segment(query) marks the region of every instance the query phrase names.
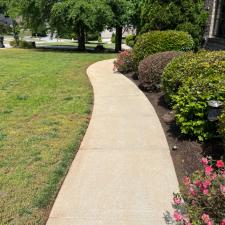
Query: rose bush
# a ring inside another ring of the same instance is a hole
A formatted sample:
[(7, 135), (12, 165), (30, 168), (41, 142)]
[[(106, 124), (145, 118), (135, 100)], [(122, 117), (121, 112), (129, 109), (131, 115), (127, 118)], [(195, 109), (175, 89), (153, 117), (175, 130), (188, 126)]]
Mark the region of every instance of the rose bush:
[(184, 184), (181, 190), (181, 194), (174, 194), (173, 203), (175, 210), (173, 217), (174, 219), (174, 223), (178, 225), (225, 225), (225, 168), (223, 160), (213, 161), (210, 157), (202, 159), (203, 170), (197, 171), (190, 177), (184, 177)]

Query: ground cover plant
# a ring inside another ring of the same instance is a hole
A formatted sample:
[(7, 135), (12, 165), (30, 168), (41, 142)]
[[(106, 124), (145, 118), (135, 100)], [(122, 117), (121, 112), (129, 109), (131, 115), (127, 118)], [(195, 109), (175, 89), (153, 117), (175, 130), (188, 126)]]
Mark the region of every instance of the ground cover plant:
[(108, 54), (70, 53), (47, 52), (31, 50), (12, 49), (0, 51), (0, 164), (0, 225), (21, 224), (44, 224), (54, 198), (65, 174), (70, 164), (74, 157), (87, 126), (92, 106), (92, 89), (86, 74), (86, 68), (96, 61), (114, 57)]
[(140, 35), (137, 37), (135, 46), (134, 47), (134, 58), (137, 68), (138, 66), (140, 61), (144, 59), (146, 57), (153, 54), (166, 51), (185, 51), (192, 50), (194, 47), (194, 42), (192, 37), (188, 33), (179, 31), (167, 30), (169, 31), (154, 31)]
[(180, 128), (182, 133), (195, 137), (202, 141), (214, 137), (217, 133), (218, 127), (207, 119), (208, 113), (208, 100), (219, 100), (225, 102), (225, 52), (222, 51), (218, 52), (211, 52), (203, 51), (196, 54), (192, 53), (188, 53), (180, 57), (173, 60), (166, 68), (163, 75), (163, 83), (166, 99), (176, 112), (176, 121)]
[(138, 69), (139, 74), (138, 76), (141, 87), (149, 91), (156, 91), (161, 89), (162, 75), (165, 68), (173, 58), (180, 56), (182, 52), (173, 51), (169, 51), (167, 52), (157, 53), (149, 56), (140, 62)]

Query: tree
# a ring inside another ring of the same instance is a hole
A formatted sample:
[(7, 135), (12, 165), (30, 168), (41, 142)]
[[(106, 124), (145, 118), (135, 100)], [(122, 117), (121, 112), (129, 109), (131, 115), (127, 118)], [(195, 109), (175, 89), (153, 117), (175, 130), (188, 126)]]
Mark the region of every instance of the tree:
[(53, 5), (51, 12), (51, 17), (50, 22), (51, 26), (55, 28), (57, 31), (62, 32), (66, 30), (70, 32), (75, 32), (78, 37), (78, 46), (79, 50), (85, 50), (85, 41), (86, 33), (90, 31), (102, 31), (107, 23), (109, 23), (110, 18), (112, 17), (111, 12), (109, 7), (104, 0), (97, 0), (93, 1), (89, 0), (66, 0), (64, 1), (58, 2)]
[(50, 18), (51, 13), (51, 9), (56, 2), (59, 2), (56, 0), (47, 0), (49, 1), (43, 0), (13, 0), (15, 1), (19, 1), (20, 14), (22, 17), (22, 22), (24, 27), (27, 28), (31, 29), (32, 33), (35, 34), (43, 33), (47, 28), (47, 25)]
[(131, 25), (132, 17), (134, 15), (135, 9), (132, 0), (107, 0), (107, 3), (110, 7), (113, 14), (109, 27), (117, 29), (116, 30), (115, 47), (115, 51), (118, 52), (122, 50), (122, 37), (123, 27), (129, 25)]
[[(1, 12), (6, 16), (10, 17), (12, 20), (12, 30), (14, 38), (18, 45), (18, 24), (16, 20), (19, 14), (19, 5), (18, 1), (12, 0), (0, 0), (0, 4)], [(9, 28), (7, 28), (7, 31), (9, 31)]]
[(131, 0), (132, 4), (133, 4), (133, 8), (134, 10), (131, 16), (131, 25), (134, 26), (132, 27), (136, 29), (136, 32), (138, 35), (141, 29), (141, 8), (143, 1), (141, 0)]
[(193, 37), (195, 41), (196, 45), (199, 45), (201, 40), (206, 22), (207, 17), (207, 13), (204, 8), (205, 0), (144, 0), (141, 9), (141, 33), (147, 32), (153, 30), (160, 30), (175, 29), (189, 32)]

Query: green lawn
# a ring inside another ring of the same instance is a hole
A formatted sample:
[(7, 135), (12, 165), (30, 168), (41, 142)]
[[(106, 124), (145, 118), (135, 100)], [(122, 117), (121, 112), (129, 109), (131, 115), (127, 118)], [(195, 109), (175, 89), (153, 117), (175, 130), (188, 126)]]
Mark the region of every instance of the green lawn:
[(44, 224), (61, 183), (76, 152), (87, 127), (91, 112), (93, 96), (92, 89), (86, 74), (86, 68), (96, 61), (114, 57), (113, 54), (68, 53), (48, 52), (27, 50), (0, 50), (0, 225), (14, 224), (23, 225), (33, 225)]

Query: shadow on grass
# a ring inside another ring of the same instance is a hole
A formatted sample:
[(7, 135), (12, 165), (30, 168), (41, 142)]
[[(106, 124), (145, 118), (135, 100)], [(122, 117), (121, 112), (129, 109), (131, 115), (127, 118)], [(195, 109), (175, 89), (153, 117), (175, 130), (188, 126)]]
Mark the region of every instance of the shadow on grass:
[(115, 55), (115, 50), (113, 49), (108, 48), (102, 51), (98, 51), (94, 49), (96, 48), (86, 48), (86, 50), (82, 51), (77, 48), (78, 47), (68, 46), (40, 46), (36, 48), (33, 50), (44, 52), (46, 51), (51, 52), (49, 51), (56, 52), (68, 52), (72, 53), (70, 52), (83, 53), (87, 53), (100, 54), (98, 53), (105, 54), (114, 53)]

